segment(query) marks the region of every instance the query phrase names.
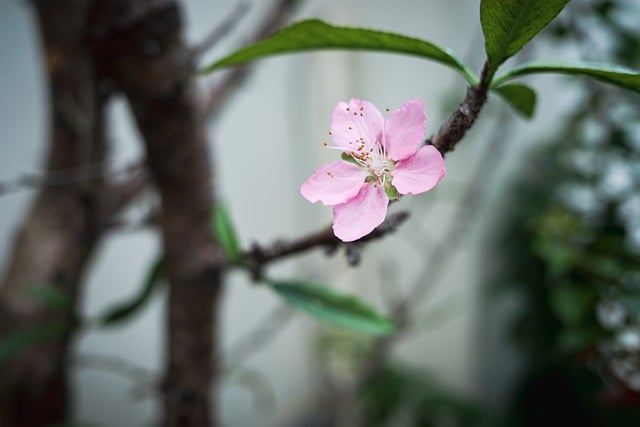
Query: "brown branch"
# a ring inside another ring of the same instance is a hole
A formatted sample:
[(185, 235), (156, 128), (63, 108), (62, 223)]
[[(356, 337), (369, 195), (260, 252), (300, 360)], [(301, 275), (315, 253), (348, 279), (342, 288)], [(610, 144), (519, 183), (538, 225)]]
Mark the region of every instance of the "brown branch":
[[(223, 76), (221, 81), (213, 85), (203, 102), (202, 109), (204, 116), (210, 119), (215, 118), (226, 104), (229, 99), (242, 85), (246, 80), (250, 74), (250, 68), (247, 66), (240, 66), (232, 69)], [(278, 0), (269, 13), (262, 18), (262, 22), (248, 39), (248, 44), (254, 43), (266, 37), (286, 23), (291, 14), (302, 0)]]
[(353, 266), (359, 262), (359, 248), (364, 244), (382, 237), (396, 230), (409, 216), (408, 212), (402, 211), (387, 217), (384, 222), (371, 233), (354, 243), (344, 243), (335, 236), (330, 226), (318, 232), (290, 241), (280, 240), (267, 247), (254, 244), (252, 248), (243, 254), (243, 258), (247, 266), (252, 273), (255, 279), (260, 279), (262, 275), (262, 269), (270, 263), (317, 248), (324, 248), (329, 254), (342, 246), (346, 248), (348, 260)]
[(488, 78), (488, 62), (485, 62), (481, 75), (480, 82), (475, 86), (469, 87), (465, 98), (462, 102), (440, 129), (437, 134), (433, 135), (427, 142), (437, 148), (443, 156), (448, 152), (453, 151), (457, 143), (461, 141), (465, 134), (473, 125), (486, 101), (489, 83)]

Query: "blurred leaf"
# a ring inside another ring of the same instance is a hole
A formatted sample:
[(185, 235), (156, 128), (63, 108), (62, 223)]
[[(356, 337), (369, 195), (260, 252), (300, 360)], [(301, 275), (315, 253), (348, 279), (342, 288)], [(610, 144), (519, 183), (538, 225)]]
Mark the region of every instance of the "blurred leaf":
[(217, 203), (214, 213), (213, 224), (218, 241), (229, 260), (237, 265), (244, 265), (242, 254), (235, 229), (226, 206), (222, 203)]
[(593, 314), (596, 297), (593, 290), (572, 285), (560, 285), (551, 289), (551, 306), (558, 317), (565, 325), (578, 325), (585, 322), (588, 317)]
[(114, 326), (128, 320), (132, 317), (140, 312), (150, 300), (154, 290), (159, 283), (161, 283), (164, 276), (164, 260), (161, 258), (152, 263), (142, 287), (134, 297), (124, 302), (118, 304), (107, 310), (106, 314), (102, 315), (98, 321), (101, 326)]
[(545, 263), (548, 270), (555, 276), (559, 276), (574, 268), (583, 252), (583, 248), (579, 243), (586, 232), (583, 222), (573, 213), (564, 208), (556, 207), (543, 212), (531, 222), (531, 227), (534, 237), (532, 244), (532, 249)]
[(620, 302), (627, 312), (635, 316), (640, 315), (640, 293), (636, 292), (637, 293), (633, 293), (623, 294), (616, 297), (616, 300)]
[(600, 332), (592, 328), (578, 327), (573, 328), (563, 329), (559, 334), (559, 345), (562, 350), (572, 352), (579, 351), (591, 346), (595, 342), (597, 341), (600, 336)]
[(567, 4), (569, 0), (482, 0), (480, 6), (480, 14), (482, 27), (485, 39), (485, 48), (489, 61), (489, 70), (490, 76), (507, 59), (517, 53), (528, 42), (553, 20)]
[(532, 118), (535, 110), (536, 100), (536, 92), (526, 85), (519, 83), (512, 84), (506, 84), (495, 88), (494, 91), (501, 97), (513, 108), (524, 117), (528, 119)]
[(475, 84), (477, 80), (472, 71), (452, 52), (426, 41), (397, 34), (367, 29), (334, 26), (316, 19), (296, 23), (259, 42), (239, 50), (232, 54), (205, 67), (200, 73), (207, 74), (224, 67), (242, 64), (258, 59), (274, 55), (325, 49), (339, 49), (362, 50), (399, 53), (413, 55), (439, 62), (460, 72), (471, 84)]
[(256, 410), (261, 413), (273, 413), (276, 406), (276, 394), (274, 388), (266, 376), (259, 371), (254, 369), (244, 369), (235, 376), (235, 382), (247, 388), (251, 393)]
[(373, 309), (355, 297), (337, 293), (324, 286), (299, 280), (291, 281), (269, 281), (271, 288), (290, 305), (322, 320), (363, 333), (378, 335), (393, 333), (394, 329), (393, 323), (387, 318), (379, 314)]
[(45, 305), (64, 313), (73, 313), (74, 309), (73, 299), (65, 292), (50, 284), (40, 284), (28, 287), (25, 291), (29, 297), (40, 302)]
[(8, 333), (0, 341), (0, 364), (4, 363), (17, 354), (29, 348), (45, 342), (53, 341), (64, 336), (71, 328), (70, 323), (50, 322), (49, 323), (41, 324)]
[(500, 85), (504, 82), (523, 75), (545, 73), (555, 73), (590, 77), (603, 82), (631, 90), (640, 93), (640, 73), (639, 71), (611, 64), (591, 63), (568, 64), (558, 63), (549, 63), (537, 62), (523, 64), (510, 70), (496, 79), (492, 85), (496, 86)]

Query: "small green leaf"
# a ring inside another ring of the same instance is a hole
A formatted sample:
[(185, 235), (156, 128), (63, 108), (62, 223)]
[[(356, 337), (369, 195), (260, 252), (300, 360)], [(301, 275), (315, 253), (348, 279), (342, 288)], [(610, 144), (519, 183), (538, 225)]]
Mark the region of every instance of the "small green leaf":
[(348, 162), (358, 165), (357, 161), (350, 155), (345, 152), (344, 151), (341, 155), (341, 159)]
[(337, 293), (324, 286), (294, 279), (293, 281), (269, 281), (270, 287), (290, 305), (324, 321), (363, 333), (378, 335), (388, 334), (394, 332), (394, 324), (387, 318), (379, 314), (373, 309), (355, 297)]
[(480, 17), (485, 40), (485, 48), (489, 61), (489, 73), (491, 77), (497, 68), (507, 59), (522, 49), (525, 45), (554, 19), (566, 5), (569, 0), (482, 0), (480, 6)]
[(5, 335), (0, 342), (0, 365), (24, 350), (42, 343), (53, 341), (64, 336), (72, 327), (69, 323), (51, 322), (49, 323), (41, 324), (18, 330)]
[(385, 192), (387, 196), (390, 200), (396, 200), (399, 198), (399, 194), (397, 190), (393, 185), (389, 184), (384, 186)]
[(242, 64), (258, 59), (274, 55), (325, 49), (340, 49), (363, 50), (409, 54), (436, 61), (448, 66), (460, 72), (471, 84), (475, 84), (477, 80), (472, 71), (454, 54), (448, 50), (426, 41), (397, 34), (367, 29), (334, 26), (319, 20), (306, 20), (294, 24), (257, 43), (241, 49), (232, 54), (205, 67), (200, 73), (207, 74), (223, 67)]
[(219, 243), (229, 260), (236, 265), (244, 265), (242, 254), (233, 223), (226, 207), (223, 203), (218, 203), (214, 212), (213, 225)]
[(560, 285), (556, 288), (553, 288), (551, 294), (551, 306), (558, 317), (565, 325), (580, 325), (587, 317), (593, 313), (596, 298), (594, 294), (593, 290), (572, 285)]
[(73, 299), (65, 292), (52, 285), (43, 284), (41, 285), (35, 285), (28, 287), (25, 291), (29, 297), (40, 302), (45, 305), (64, 313), (73, 313), (74, 309)]
[(106, 311), (106, 313), (99, 318), (98, 323), (102, 326), (113, 326), (121, 323), (129, 319), (140, 312), (140, 311), (150, 300), (154, 290), (164, 277), (164, 262), (162, 257), (153, 263), (147, 274), (146, 280), (144, 281), (143, 285), (138, 294), (129, 300), (118, 304)]
[(509, 104), (513, 108), (524, 117), (528, 119), (532, 118), (535, 110), (536, 100), (536, 94), (534, 90), (524, 84), (518, 83), (506, 84), (492, 89)]
[(526, 63), (512, 69), (495, 80), (492, 86), (499, 86), (504, 82), (524, 75), (542, 73), (555, 73), (590, 77), (603, 82), (631, 90), (640, 94), (640, 71), (630, 69), (623, 67), (610, 64), (592, 63), (567, 64), (557, 63), (537, 63)]

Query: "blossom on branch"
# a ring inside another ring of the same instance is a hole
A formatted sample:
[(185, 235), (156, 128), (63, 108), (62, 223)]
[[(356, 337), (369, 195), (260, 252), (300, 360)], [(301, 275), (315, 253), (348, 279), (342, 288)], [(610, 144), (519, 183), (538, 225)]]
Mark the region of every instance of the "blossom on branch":
[(397, 199), (400, 194), (418, 194), (430, 190), (443, 178), (445, 170), (443, 157), (432, 145), (422, 146), (426, 134), (424, 106), (421, 100), (405, 101), (402, 108), (392, 111), (386, 121), (379, 110), (369, 102), (351, 98), (348, 104), (341, 101), (333, 111), (330, 135), (335, 145), (329, 147), (343, 152), (341, 160), (320, 166), (301, 186), (301, 194), (312, 203), (320, 201), (325, 205), (334, 205), (333, 212), (334, 218), (333, 229), (336, 236), (344, 242), (354, 241), (370, 233), (384, 221), (390, 199)]

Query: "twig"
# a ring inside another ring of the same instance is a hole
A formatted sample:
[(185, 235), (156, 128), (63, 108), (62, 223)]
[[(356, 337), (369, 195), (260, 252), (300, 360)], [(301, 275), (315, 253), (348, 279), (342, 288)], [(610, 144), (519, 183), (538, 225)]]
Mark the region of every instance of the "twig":
[(146, 167), (142, 164), (130, 166), (127, 170), (127, 178), (122, 182), (111, 186), (108, 191), (104, 215), (109, 222), (116, 212), (120, 210), (130, 202), (146, 188), (149, 183), (149, 176)]
[[(246, 66), (241, 66), (231, 70), (223, 77), (221, 81), (214, 85), (204, 99), (202, 108), (204, 116), (210, 119), (216, 117), (223, 106), (225, 106), (228, 100), (241, 86), (246, 80), (249, 75), (250, 68)], [(248, 44), (253, 43), (262, 39), (283, 25), (287, 20), (290, 14), (302, 0), (279, 0), (269, 13), (264, 17), (262, 22), (248, 39)]]
[(82, 354), (78, 354), (72, 357), (71, 363), (77, 367), (91, 369), (110, 373), (126, 379), (136, 384), (136, 388), (144, 389), (146, 393), (154, 392), (158, 387), (158, 375), (152, 371), (136, 364), (130, 361), (117, 356), (91, 353), (86, 353)]
[(228, 17), (198, 44), (194, 46), (191, 50), (192, 55), (196, 58), (200, 57), (208, 50), (214, 46), (236, 26), (238, 22), (249, 10), (249, 4), (245, 1), (244, 1), (237, 4)]
[(465, 134), (473, 125), (486, 101), (489, 83), (488, 78), (488, 61), (484, 64), (479, 83), (475, 86), (469, 87), (465, 99), (451, 115), (436, 134), (430, 138), (427, 142), (437, 148), (443, 156), (448, 152), (453, 151), (457, 143), (463, 138)]
[(334, 252), (339, 246), (345, 246), (350, 263), (355, 264), (359, 259), (359, 249), (363, 243), (378, 239), (396, 230), (398, 226), (408, 219), (410, 213), (402, 211), (390, 216), (370, 234), (354, 243), (344, 243), (335, 236), (330, 226), (318, 232), (290, 241), (278, 241), (267, 247), (254, 244), (252, 248), (243, 254), (243, 258), (255, 278), (259, 279), (262, 275), (262, 269), (269, 263), (319, 247), (325, 248), (328, 253)]
[[(89, 181), (96, 180), (100, 180), (104, 178), (104, 172), (100, 171), (99, 164), (90, 164), (79, 168), (54, 170), (45, 174), (30, 173), (26, 173), (12, 180), (0, 182), (0, 196), (6, 195), (29, 189), (41, 189), (55, 187), (61, 187), (75, 185)], [(110, 177), (116, 177), (121, 175), (134, 173), (137, 169), (141, 167), (141, 164), (133, 164), (113, 173)]]

